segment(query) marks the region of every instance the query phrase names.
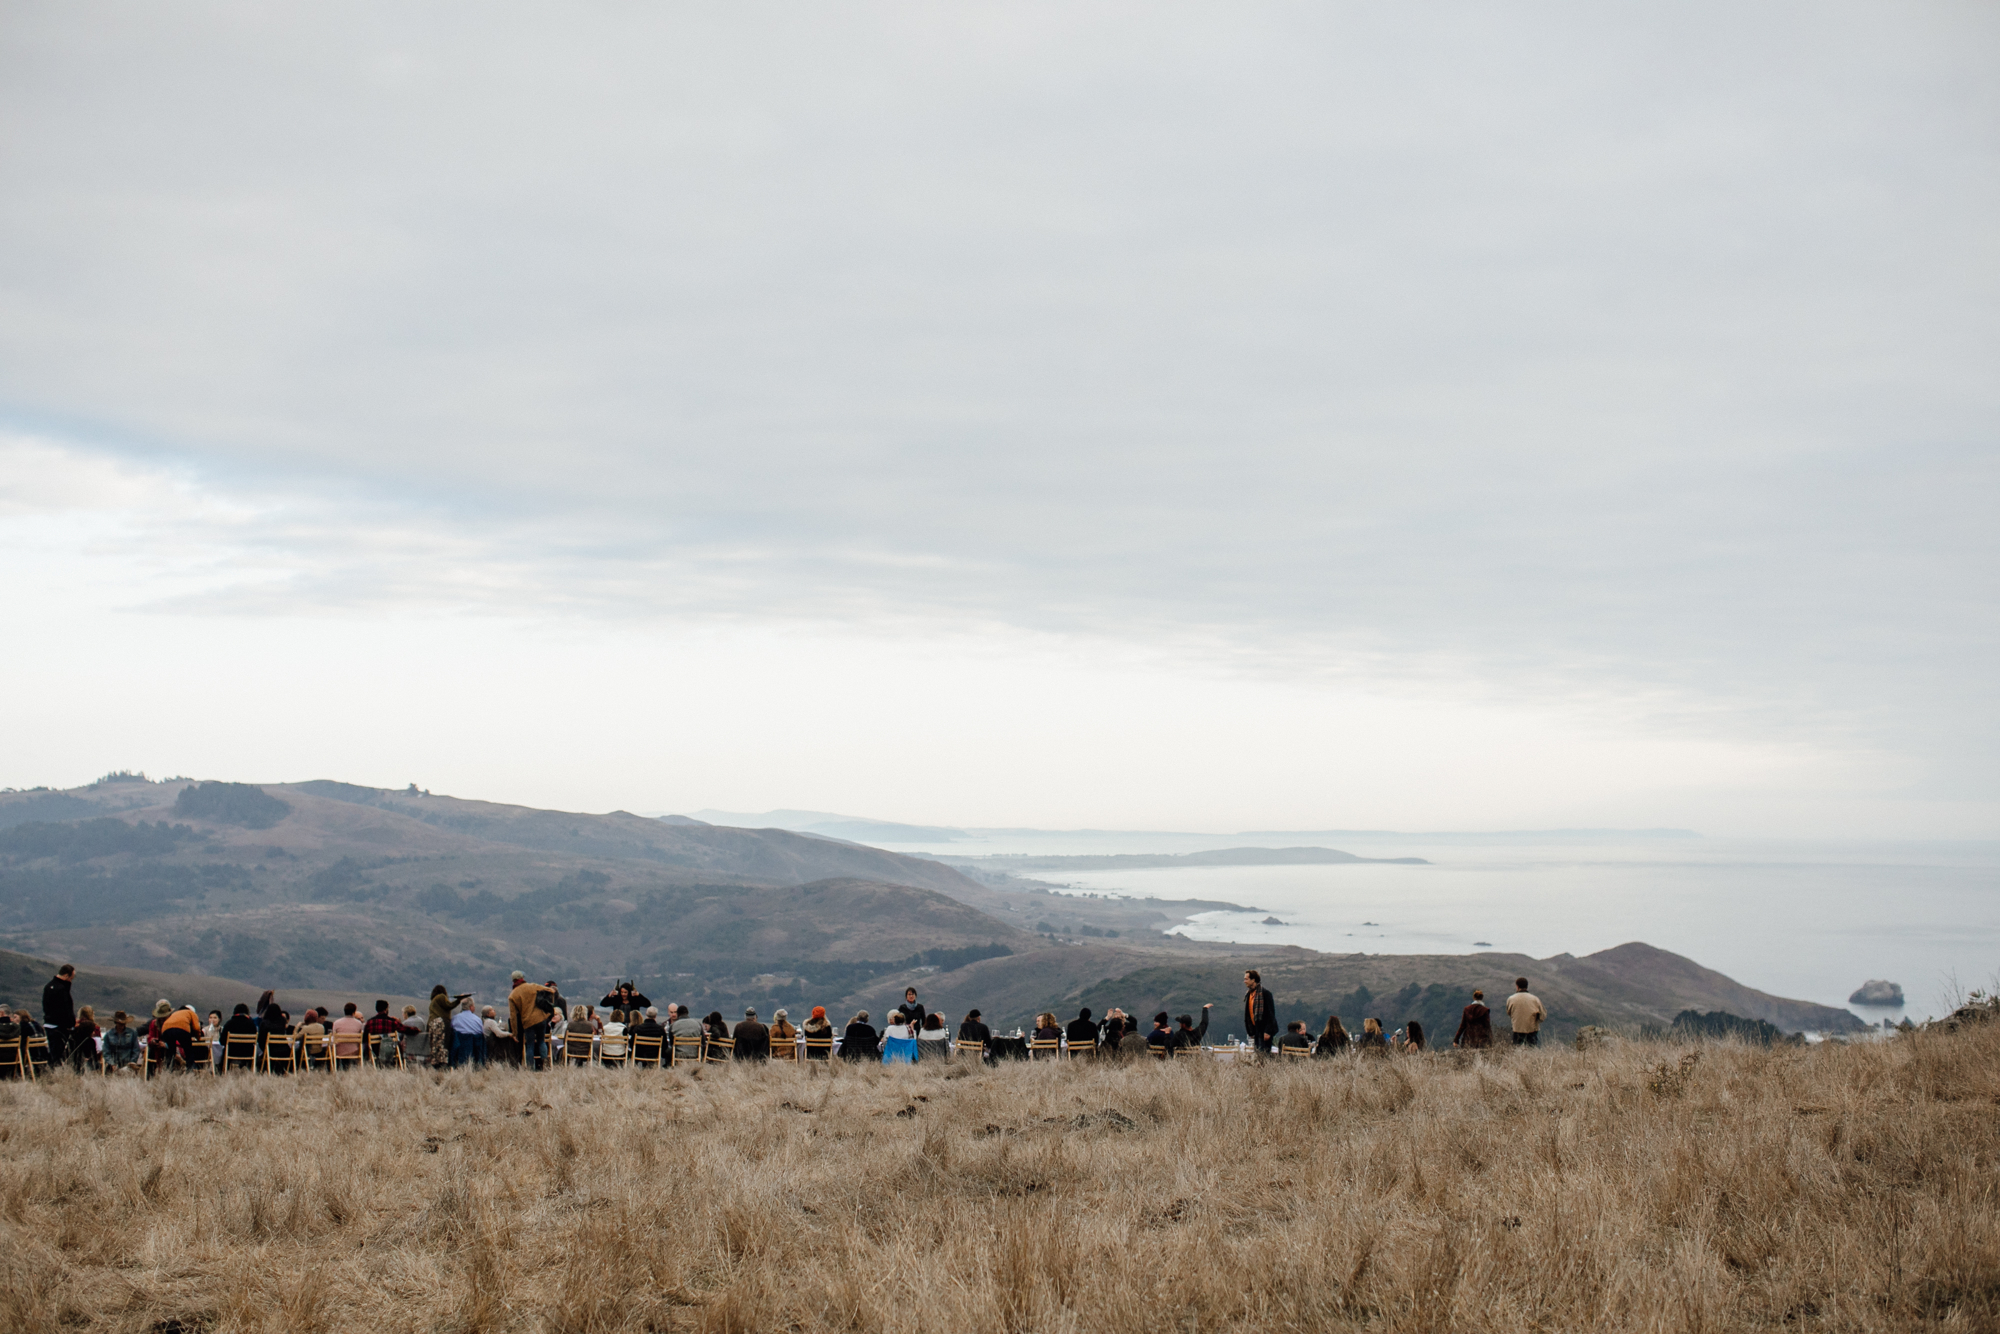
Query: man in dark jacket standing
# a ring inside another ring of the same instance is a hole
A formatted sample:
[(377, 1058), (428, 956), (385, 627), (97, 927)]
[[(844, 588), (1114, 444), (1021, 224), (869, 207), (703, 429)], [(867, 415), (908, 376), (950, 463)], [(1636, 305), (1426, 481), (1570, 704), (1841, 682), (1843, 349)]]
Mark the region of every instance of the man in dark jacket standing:
[(48, 1031), (49, 1059), (52, 1065), (65, 1059), (75, 1021), (75, 1011), (71, 988), (75, 973), (75, 965), (66, 963), (60, 967), (54, 978), (45, 986), (42, 997), (44, 1023)]
[(1492, 1044), (1492, 1033), (1490, 1019), (1490, 1009), (1483, 1002), (1483, 990), (1474, 990), (1472, 1002), (1463, 1008), (1461, 1022), (1453, 1042), (1454, 1047), (1471, 1049), (1490, 1048)]
[(1072, 1053), (1080, 1051), (1095, 1051), (1098, 1039), (1097, 1025), (1092, 1021), (1091, 1010), (1087, 1007), (1080, 1010), (1078, 1018), (1066, 1025), (1066, 1033), (1069, 1049)]
[(1258, 1050), (1266, 1054), (1271, 1052), (1273, 1039), (1279, 1031), (1273, 993), (1262, 985), (1260, 974), (1255, 970), (1247, 970), (1244, 975), (1246, 989), (1244, 1020), (1248, 1037)]
[(755, 1008), (746, 1009), (744, 1019), (733, 1028), (732, 1035), (734, 1042), (734, 1057), (739, 1060), (768, 1060), (770, 1053), (769, 1029), (759, 1021)]

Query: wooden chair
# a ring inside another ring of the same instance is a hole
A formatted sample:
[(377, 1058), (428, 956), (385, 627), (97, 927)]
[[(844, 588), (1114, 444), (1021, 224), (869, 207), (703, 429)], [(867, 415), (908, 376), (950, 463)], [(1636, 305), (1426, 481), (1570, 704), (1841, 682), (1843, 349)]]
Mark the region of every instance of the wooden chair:
[(1097, 1049), (1095, 1043), (1085, 1044), (1070, 1042), (1065, 1048), (1065, 1055), (1071, 1058), (1089, 1056), (1095, 1056)]
[(6, 1077), (11, 1073), (12, 1077), (31, 1080), (33, 1076), (32, 1069), (27, 1060), (22, 1044), (18, 1040), (0, 1045), (0, 1077)]
[(215, 1063), (213, 1046), (205, 1038), (194, 1041), (190, 1046), (189, 1064), (189, 1071), (202, 1071), (212, 1074), (217, 1073)]
[(582, 1034), (571, 1032), (565, 1034), (562, 1057), (565, 1065), (581, 1065), (588, 1066), (595, 1059), (593, 1034), (586, 1032)]
[(281, 1066), (283, 1074), (295, 1074), (299, 1065), (292, 1035), (272, 1033), (266, 1035), (263, 1056), (263, 1067), (266, 1073), (276, 1073)]
[(1030, 1039), (1027, 1044), (1030, 1060), (1040, 1057), (1057, 1057), (1061, 1056), (1059, 1039)]
[(1304, 1058), (1312, 1056), (1311, 1049), (1307, 1047), (1291, 1046), (1279, 1048), (1287, 1058)]
[(1164, 1043), (1160, 1044), (1149, 1043), (1147, 1047), (1149, 1055), (1156, 1059), (1164, 1061), (1169, 1060), (1172, 1056), (1173, 1049)]
[(702, 1063), (704, 1042), (701, 1036), (691, 1036), (681, 1035), (673, 1037), (671, 1055), (674, 1064), (688, 1063), (697, 1064)]
[[(382, 1033), (365, 1034), (368, 1047), (367, 1062), (379, 1068), (385, 1065), (402, 1070), (406, 1065), (402, 1043), (399, 1037), (391, 1043), (389, 1035)], [(384, 1053), (385, 1049), (389, 1054), (385, 1060)], [(385, 1048), (385, 1042), (390, 1044)]]
[(835, 1039), (831, 1036), (825, 1037), (807, 1037), (803, 1039), (802, 1055), (805, 1060), (831, 1060)]
[(1204, 1048), (1194, 1045), (1185, 1045), (1176, 1048), (1173, 1054), (1176, 1059), (1194, 1059), (1206, 1054)]
[(952, 1048), (953, 1056), (958, 1058), (983, 1059), (985, 1055), (985, 1045), (983, 1040), (970, 1040), (963, 1038), (954, 1039)]
[[(628, 1036), (600, 1040), (598, 1060), (600, 1065), (623, 1067), (629, 1065), (632, 1048), (632, 1039)], [(604, 1049), (611, 1044), (620, 1048), (615, 1053)]]
[(256, 1034), (226, 1033), (224, 1037), (223, 1071), (238, 1069), (255, 1072), (258, 1067)]
[(719, 1038), (711, 1037), (706, 1042), (705, 1060), (709, 1063), (729, 1063), (734, 1057), (735, 1040), (731, 1038)]
[(666, 1040), (660, 1037), (638, 1036), (630, 1039), (631, 1054), (629, 1063), (635, 1067), (648, 1066), (658, 1069), (664, 1065), (663, 1048)]
[(303, 1034), (298, 1037), (297, 1046), (301, 1066), (305, 1071), (321, 1070), (332, 1071), (335, 1067), (328, 1034)]
[(797, 1038), (772, 1038), (771, 1043), (770, 1060), (797, 1063), (799, 1059), (799, 1043)]
[(31, 1079), (37, 1079), (46, 1075), (50, 1064), (50, 1049), (46, 1036), (39, 1034), (33, 1034), (26, 1039), (23, 1045), (23, 1053)]
[(359, 1069), (366, 1061), (369, 1054), (366, 1034), (328, 1033), (325, 1038), (333, 1070)]

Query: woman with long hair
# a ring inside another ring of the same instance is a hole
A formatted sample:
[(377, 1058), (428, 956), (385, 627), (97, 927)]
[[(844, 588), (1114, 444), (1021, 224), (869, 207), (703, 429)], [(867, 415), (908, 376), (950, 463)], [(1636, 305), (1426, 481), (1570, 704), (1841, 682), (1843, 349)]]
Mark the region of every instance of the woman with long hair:
[(1034, 1037), (1036, 1041), (1056, 1041), (1061, 1039), (1063, 1032), (1056, 1016), (1052, 1013), (1045, 1012), (1037, 1016)]
[(1400, 1050), (1406, 1053), (1417, 1053), (1426, 1050), (1425, 1037), (1421, 1023), (1413, 1019), (1406, 1024), (1406, 1034), (1401, 1046)]
[(1364, 1055), (1385, 1055), (1389, 1049), (1379, 1018), (1370, 1017), (1365, 1019), (1362, 1033), (1355, 1044), (1358, 1050)]
[(443, 1069), (449, 1066), (452, 1048), (451, 1031), (449, 1026), (453, 1003), (451, 995), (443, 984), (436, 984), (430, 994), (426, 1029), (428, 1046), (427, 1061), (433, 1069)]
[(1350, 1039), (1338, 1015), (1331, 1015), (1313, 1051), (1316, 1056), (1329, 1057), (1346, 1053)]

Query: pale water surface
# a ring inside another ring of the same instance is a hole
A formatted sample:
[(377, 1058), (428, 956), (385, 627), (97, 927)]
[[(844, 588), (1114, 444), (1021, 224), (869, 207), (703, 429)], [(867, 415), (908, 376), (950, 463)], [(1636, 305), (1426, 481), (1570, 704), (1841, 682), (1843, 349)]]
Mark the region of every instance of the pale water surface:
[(1366, 856), (1426, 857), (1432, 865), (1337, 865), (1033, 872), (1034, 878), (1092, 893), (1229, 900), (1258, 911), (1199, 914), (1181, 929), (1195, 939), (1299, 945), (1331, 952), (1458, 953), (1490, 948), (1542, 957), (1590, 952), (1638, 939), (1674, 951), (1770, 993), (1846, 1007), (1867, 1020), (1904, 1017), (1905, 1010), (1848, 1005), (1847, 997), (1869, 977), (1900, 982), (1912, 1018), (1940, 1012), (1954, 987), (1990, 987), (2000, 970), (2000, 843), (1813, 844), (1683, 837), (1408, 835), (1358, 834), (1188, 835), (978, 831), (975, 839), (934, 846), (939, 854), (1173, 852), (1232, 846), (1327, 846)]

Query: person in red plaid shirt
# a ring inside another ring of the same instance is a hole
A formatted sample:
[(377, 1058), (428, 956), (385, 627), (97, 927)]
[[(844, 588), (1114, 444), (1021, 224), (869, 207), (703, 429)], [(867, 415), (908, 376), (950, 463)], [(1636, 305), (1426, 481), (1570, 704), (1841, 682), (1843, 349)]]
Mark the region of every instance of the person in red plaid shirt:
[(407, 1024), (390, 1013), (388, 1000), (378, 999), (375, 1003), (376, 1012), (364, 1025), (364, 1033), (372, 1039), (379, 1037), (382, 1047), (378, 1049), (378, 1060), (380, 1060), (379, 1051), (388, 1049), (388, 1045), (392, 1040), (396, 1045), (396, 1049), (400, 1049), (403, 1034), (421, 1031), (415, 1025)]

